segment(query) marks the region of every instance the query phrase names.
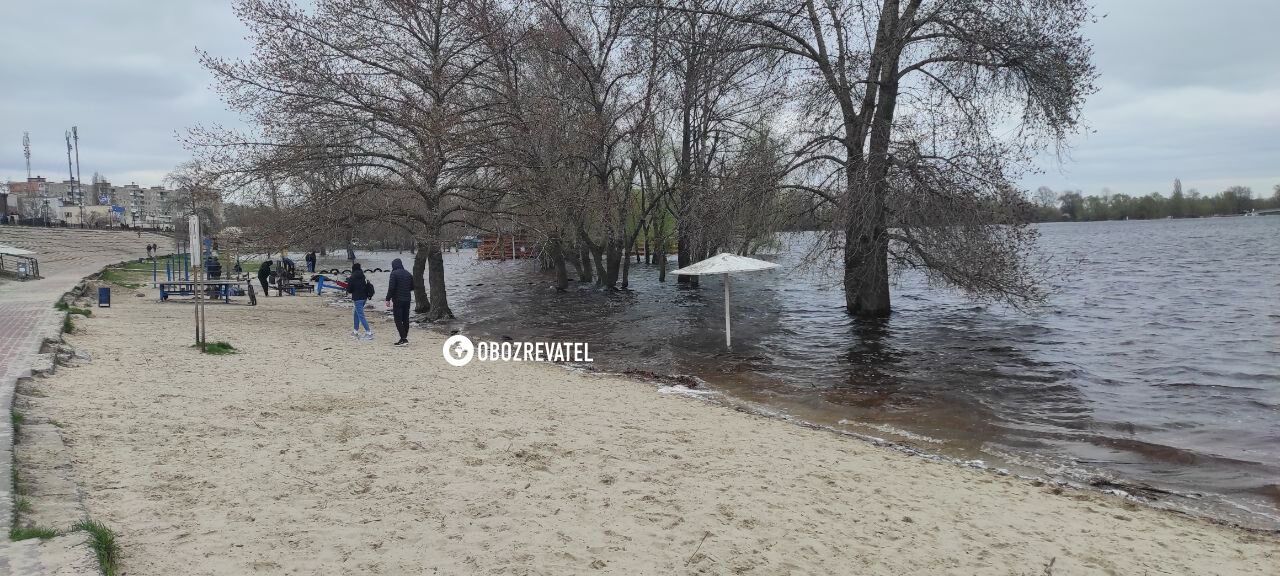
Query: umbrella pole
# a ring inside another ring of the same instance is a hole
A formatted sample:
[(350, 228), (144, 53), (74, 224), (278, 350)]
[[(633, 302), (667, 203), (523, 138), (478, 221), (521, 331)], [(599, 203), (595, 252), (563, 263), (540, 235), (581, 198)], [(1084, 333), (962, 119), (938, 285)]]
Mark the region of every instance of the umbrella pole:
[(724, 303), (725, 325), (726, 347), (731, 349), (731, 336), (730, 313), (730, 284), (729, 273), (724, 273)]

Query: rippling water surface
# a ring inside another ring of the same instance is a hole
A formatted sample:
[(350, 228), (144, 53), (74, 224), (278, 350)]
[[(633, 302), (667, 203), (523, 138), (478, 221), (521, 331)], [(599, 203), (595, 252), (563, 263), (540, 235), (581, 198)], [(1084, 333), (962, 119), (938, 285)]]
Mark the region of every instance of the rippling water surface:
[(1032, 314), (976, 303), (906, 273), (895, 284), (893, 317), (884, 322), (864, 323), (846, 317), (837, 274), (796, 266), (811, 237), (793, 234), (777, 260), (783, 269), (733, 277), (733, 351), (724, 350), (721, 280), (709, 277), (698, 290), (656, 281), (656, 267), (633, 265), (630, 291), (608, 294), (583, 287), (559, 294), (550, 288), (551, 277), (528, 262), (477, 262), (470, 251), (448, 256), (450, 299), (464, 334), (587, 341), (600, 368), (695, 374), (725, 395), (820, 424), (897, 439), (928, 450), (1077, 481), (1105, 478), (1175, 492), (1161, 501), (1256, 527), (1280, 528), (1280, 217), (1233, 218), (1042, 225), (1040, 248), (1068, 269), (1048, 307)]

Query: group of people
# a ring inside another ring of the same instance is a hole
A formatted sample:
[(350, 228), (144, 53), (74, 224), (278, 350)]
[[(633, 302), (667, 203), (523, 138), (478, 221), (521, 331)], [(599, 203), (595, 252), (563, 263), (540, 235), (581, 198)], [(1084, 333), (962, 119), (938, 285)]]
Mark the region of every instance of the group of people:
[[(386, 308), (391, 309), (399, 338), (393, 345), (402, 346), (408, 345), (409, 315), (413, 297), (414, 283), (412, 275), (405, 269), (401, 259), (397, 258), (392, 261), (387, 290), (384, 300)], [(353, 261), (351, 273), (346, 282), (346, 291), (353, 300), (353, 324), (352, 337), (364, 340), (372, 340), (375, 336), (365, 314), (365, 306), (375, 295), (374, 285), (365, 275), (361, 264)], [(266, 295), (273, 272), (273, 261), (267, 260), (258, 268), (258, 278)], [(311, 252), (306, 255), (307, 270), (314, 273), (316, 262), (315, 253)], [(281, 261), (287, 272), (291, 272), (292, 261), (287, 259)]]
[[(394, 346), (404, 346), (408, 344), (409, 312), (412, 301), (413, 281), (412, 275), (405, 269), (401, 260), (397, 258), (392, 261), (392, 268), (384, 301), (386, 307), (391, 309), (399, 337)], [(375, 294), (374, 286), (365, 276), (360, 263), (353, 263), (351, 273), (347, 280), (347, 293), (351, 296), (353, 303), (353, 325), (352, 336), (363, 340), (373, 340), (374, 334), (365, 315), (365, 305)]]
[(158, 246), (153, 243), (148, 243), (146, 247), (148, 258), (154, 258), (158, 250)]

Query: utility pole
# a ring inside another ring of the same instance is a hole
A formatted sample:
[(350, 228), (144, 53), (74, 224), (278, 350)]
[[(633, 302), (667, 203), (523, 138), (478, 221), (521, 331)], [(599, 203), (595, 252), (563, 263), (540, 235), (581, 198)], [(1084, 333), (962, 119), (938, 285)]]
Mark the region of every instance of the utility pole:
[(74, 185), (79, 205), (81, 228), (85, 227), (84, 208), (85, 203), (82, 186), (79, 157), (78, 154), (78, 127), (72, 126), (72, 133), (75, 149), (75, 171), (76, 175)]
[(26, 169), (28, 182), (31, 178), (30, 157), (31, 156), (30, 149), (30, 143), (29, 132), (24, 132), (23, 141), (24, 154), (26, 161)]

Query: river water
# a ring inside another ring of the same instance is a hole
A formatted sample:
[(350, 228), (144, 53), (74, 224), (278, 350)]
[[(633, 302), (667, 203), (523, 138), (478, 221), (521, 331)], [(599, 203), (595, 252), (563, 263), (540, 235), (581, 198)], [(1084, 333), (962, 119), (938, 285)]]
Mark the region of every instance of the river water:
[(776, 260), (782, 269), (733, 276), (733, 350), (726, 351), (723, 339), (723, 288), (719, 278), (706, 278), (699, 290), (658, 282), (655, 267), (633, 265), (629, 292), (605, 293), (584, 287), (557, 294), (550, 286), (552, 277), (529, 262), (479, 262), (469, 250), (447, 256), (451, 305), (460, 320), (449, 327), (472, 337), (588, 341), (598, 369), (697, 375), (723, 397), (824, 426), (895, 440), (935, 453), (1079, 483), (1101, 478), (1174, 492), (1158, 495), (1160, 505), (1183, 508), (1254, 527), (1280, 529), (1280, 216), (1211, 219), (1050, 224), (1040, 226), (1042, 250), (1068, 273), (1052, 282), (1056, 291), (1045, 308), (1030, 312), (977, 303), (904, 272), (894, 284), (894, 315), (885, 321), (860, 322), (846, 316), (837, 273), (799, 264), (812, 236), (790, 235)]

